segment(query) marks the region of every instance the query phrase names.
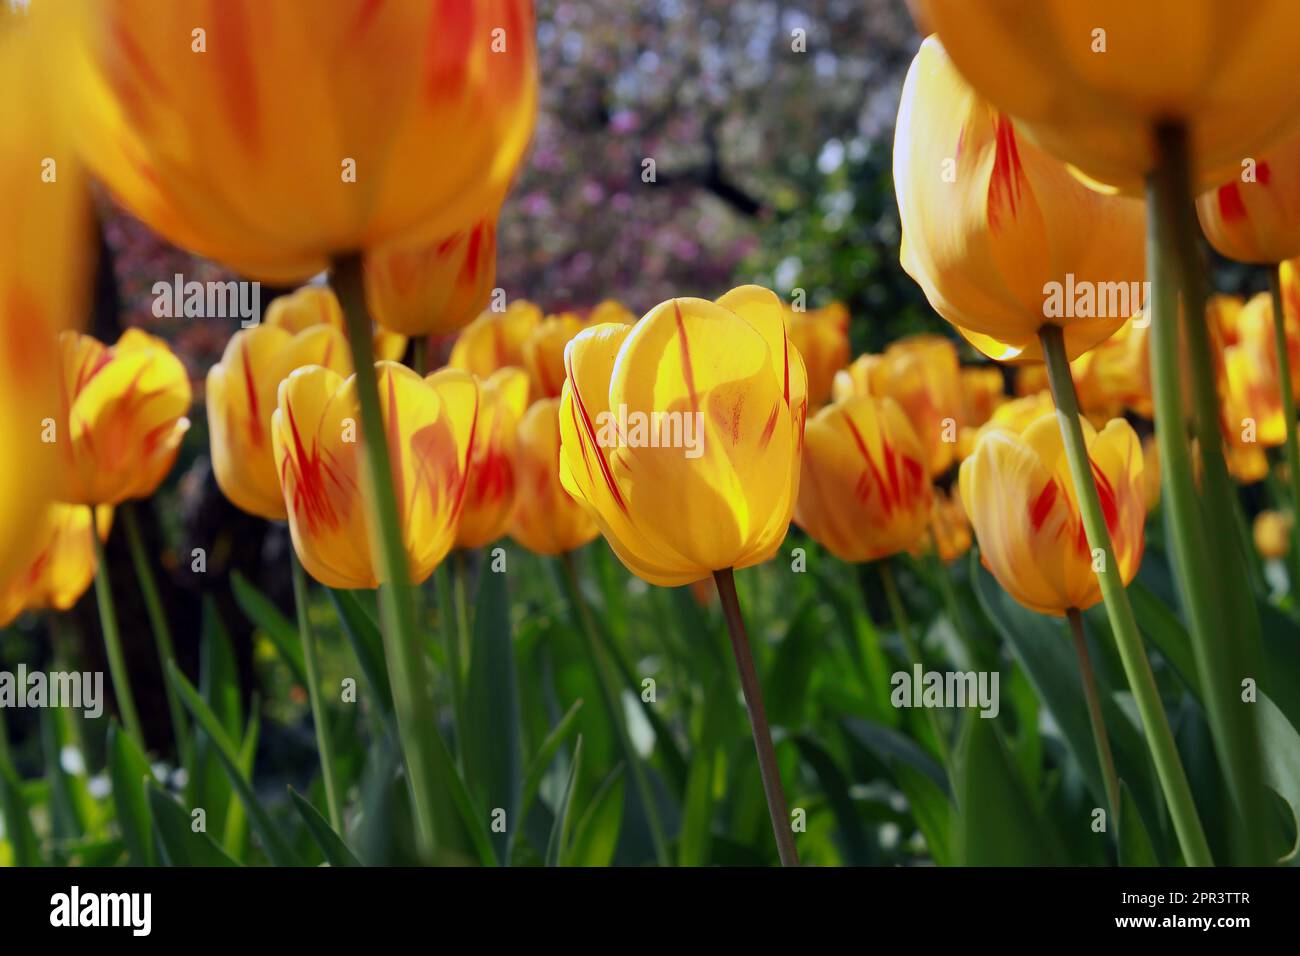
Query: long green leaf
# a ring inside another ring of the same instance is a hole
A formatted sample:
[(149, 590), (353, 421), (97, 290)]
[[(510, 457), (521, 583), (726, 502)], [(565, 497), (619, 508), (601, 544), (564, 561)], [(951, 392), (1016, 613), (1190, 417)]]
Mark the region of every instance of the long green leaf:
[(1121, 800), (1120, 817), (1117, 822), (1118, 830), (1118, 851), (1120, 865), (1126, 867), (1154, 867), (1160, 865), (1148, 831), (1126, 782), (1120, 781)]
[(153, 776), (146, 756), (130, 736), (122, 731), (115, 721), (111, 721), (107, 735), (108, 767), (114, 804), (117, 811), (117, 819), (130, 862), (135, 866), (152, 866), (156, 861), (152, 836), (152, 823), (147, 796), (143, 781)]
[(31, 822), (28, 802), (23, 793), (23, 788), (15, 770), (8, 760), (0, 758), (0, 812), (3, 812), (6, 836), (13, 850), (13, 861), (16, 866), (39, 866), (43, 863), (37, 838)]
[(563, 857), (569, 836), (569, 819), (576, 784), (581, 767), (582, 745), (583, 738), (580, 734), (575, 745), (573, 758), (568, 779), (555, 815), (546, 851), (546, 866), (551, 867), (559, 866)]
[(281, 657), (293, 672), (295, 680), (302, 685), (307, 685), (305, 664), (295, 625), (274, 603), (237, 571), (231, 571), (232, 589), (236, 602), (251, 622), (264, 632)]
[(573, 840), (565, 856), (565, 866), (596, 867), (608, 867), (611, 863), (618, 845), (624, 804), (624, 765), (620, 762), (601, 784), (575, 828)]
[(143, 777), (140, 783), (147, 792), (148, 807), (155, 824), (154, 834), (157, 838), (159, 854), (164, 865), (191, 867), (231, 867), (239, 865), (222, 851), (205, 833), (193, 831), (190, 813), (165, 792), (149, 777)]
[(233, 786), (238, 793), (254, 830), (257, 834), (268, 857), (276, 865), (299, 865), (301, 861), (288, 843), (283, 838), (242, 773), (239, 753), (213, 713), (173, 662), (168, 669), (169, 678), (173, 681), (179, 694), (196, 721), (211, 738), (216, 747), (216, 752)]
[(346, 844), (340, 835), (336, 833), (322, 815), (306, 798), (290, 787), (289, 791), (292, 802), (305, 823), (313, 839), (318, 845), (329, 864), (334, 867), (356, 867), (363, 866)]
[(380, 710), (385, 714), (391, 714), (393, 709), (392, 693), (384, 654), (382, 637), (378, 627), (352, 592), (343, 590), (327, 589), (329, 595), (344, 631)]
[(577, 718), (584, 701), (579, 697), (573, 704), (546, 738), (530, 764), (525, 776), (520, 805), (520, 818), (526, 817), (546, 772), (559, 749), (577, 726)]

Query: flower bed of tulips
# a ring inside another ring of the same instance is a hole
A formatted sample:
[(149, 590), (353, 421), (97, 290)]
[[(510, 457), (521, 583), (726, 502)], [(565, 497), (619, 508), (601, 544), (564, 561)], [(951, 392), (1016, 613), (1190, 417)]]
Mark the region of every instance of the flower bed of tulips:
[[(16, 746), (0, 679), (0, 863), (110, 865), (889, 865), (1192, 865), (1294, 863), (1300, 843), (1300, 547), (1298, 543), (1300, 306), (1300, 96), (1285, 49), (1300, 16), (1288, 3), (1184, 0), (1171, 33), (1172, 3), (924, 0), (915, 6), (929, 27), (901, 91), (893, 158), (903, 265), (950, 328), (851, 356), (846, 308), (796, 309), (757, 284), (632, 310), (617, 298), (560, 315), (495, 289), (496, 217), (531, 133), (538, 92), (529, 2), (358, 4), (336, 20), (290, 5), (227, 0), (207, 20), (198, 1), (103, 0), (44, 6), (0, 27), (0, 88), (22, 74), (39, 78), (0, 134), (0, 528), (0, 617), (21, 654), (47, 633), (52, 672), (78, 668), (64, 613), (93, 586), (112, 702), (102, 718), (39, 703), (38, 732)], [(231, 338), (196, 402), (186, 369), (165, 340), (132, 328), (111, 344), (87, 334), (84, 178), (93, 178), (160, 235), (251, 277), (295, 288)], [(294, 600), (279, 604), (264, 582), (206, 572), (206, 549), (184, 557), (206, 593), (198, 670), (182, 669), (140, 519), (197, 432), (223, 496), (288, 540), (278, 573)], [(166, 730), (151, 733), (138, 707), (118, 612), (125, 592), (143, 603), (166, 692)], [(1213, 294), (1201, 239), (1227, 258), (1257, 265), (1263, 292), (1247, 300)], [(255, 630), (257, 687), (247, 687), (214, 598), (230, 596)], [(105, 560), (110, 535), (126, 537), (130, 565)], [(57, 178), (36, 178), (33, 152), (57, 158)], [(201, 20), (212, 51), (196, 58), (190, 32)]]

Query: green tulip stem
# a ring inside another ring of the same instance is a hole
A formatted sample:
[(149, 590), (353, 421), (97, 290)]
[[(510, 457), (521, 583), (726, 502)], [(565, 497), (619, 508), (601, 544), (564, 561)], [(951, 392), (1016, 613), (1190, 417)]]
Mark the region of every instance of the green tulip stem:
[[(163, 675), (168, 674), (168, 666), (176, 657), (169, 624), (161, 603), (160, 596), (139, 528), (135, 502), (126, 502), (118, 510), (122, 515), (134, 567), (152, 629)], [(164, 679), (164, 689), (175, 741), (182, 766), (192, 775), (194, 770), (192, 762), (192, 750), (185, 713), (176, 688), (170, 680)]]
[(379, 600), (386, 661), (390, 677), (400, 741), (412, 796), (419, 851), (424, 860), (432, 860), (439, 836), (434, 822), (441, 808), (436, 804), (443, 783), (438, 780), (435, 742), (428, 731), (436, 727), (437, 717), (418, 634), (408, 561), (404, 547), (374, 363), (371, 321), (366, 308), (361, 257), (354, 253), (334, 260), (329, 279), (337, 294), (346, 320), (361, 420), (363, 499), (381, 586)]
[(466, 726), (464, 707), (462, 648), (467, 645), (466, 617), (457, 606), (463, 598), (463, 590), (452, 579), (453, 573), (452, 555), (448, 555), (435, 571), (435, 585), (437, 593), (440, 630), (444, 645), (445, 665), (452, 702), (455, 750), (460, 760), (464, 759), (464, 745), (463, 736)]
[(1120, 808), (1119, 783), (1108, 735), (1105, 725), (1093, 666), (1085, 635), (1084, 625), (1080, 611), (1072, 606), (1066, 613), (1072, 635), (1088, 712), (1103, 778), (1105, 791), (1112, 821), (1118, 824)]
[[(877, 561), (877, 566), (895, 628), (910, 662), (925, 668), (919, 646), (913, 636), (909, 618), (889, 558)], [(951, 775), (951, 754), (947, 736), (934, 710), (930, 708), (923, 709), (945, 770)]]
[(117, 616), (112, 592), (104, 546), (97, 532), (95, 506), (90, 504), (91, 533), (96, 555), (96, 596), (111, 679), (124, 729), (141, 750), (145, 751), (144, 736), (131, 689), (119, 632)]
[[(1117, 562), (1103, 513), (1086, 446), (1062, 328), (1047, 324), (1039, 330), (1050, 388), (1055, 402), (1068, 464), (1089, 546), (1101, 551), (1098, 575), (1101, 593), (1126, 676), (1131, 689), (1187, 865), (1212, 866), (1211, 855), (1158, 691)], [(1161, 422), (1181, 421), (1181, 410), (1167, 417), (1158, 411), (1156, 416)], [(1162, 437), (1177, 429), (1167, 427), (1157, 430)], [(1167, 321), (1166, 316), (1156, 315), (1153, 323)]]
[(1300, 596), (1300, 525), (1300, 438), (1297, 434), (1297, 414), (1292, 382), (1279, 265), (1272, 265), (1269, 270), (1269, 284), (1273, 309), (1273, 320), (1278, 367), (1278, 378), (1286, 427), (1286, 456), (1288, 468), (1292, 508), (1291, 561), (1291, 594)]
[(427, 357), (428, 337), (424, 335), (417, 335), (412, 342), (412, 369), (423, 378), (427, 373)]
[(303, 651), (308, 693), (321, 767), (327, 806), (331, 827), (339, 834), (343, 834), (342, 819), (335, 775), (334, 751), (328, 723), (328, 717), (323, 701), (315, 632), (308, 618), (308, 584), (304, 570), (295, 553), (290, 549), (291, 572), (298, 629)]
[(657, 861), (660, 866), (670, 866), (670, 855), (656, 801), (640, 755), (636, 751), (626, 727), (623, 714), (619, 707), (620, 700), (611, 689), (615, 683), (596, 637), (596, 624), (582, 594), (572, 552), (565, 552), (558, 557), (561, 585), (569, 606), (570, 615), (581, 634), (593, 669), (593, 674), (608, 720), (616, 735), (631, 772), (645, 811)]
[(761, 689), (739, 603), (732, 568), (714, 572), (739, 675), (756, 750), (760, 774), (780, 859), (782, 866), (799, 866), (799, 861), (785, 795), (762, 697)]

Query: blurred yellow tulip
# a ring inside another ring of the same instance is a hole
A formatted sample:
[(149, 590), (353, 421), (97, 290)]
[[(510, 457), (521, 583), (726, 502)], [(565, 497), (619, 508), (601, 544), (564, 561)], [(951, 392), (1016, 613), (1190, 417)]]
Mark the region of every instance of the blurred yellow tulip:
[(1259, 512), (1253, 523), (1253, 539), (1257, 550), (1262, 557), (1271, 560), (1285, 558), (1291, 549), (1292, 519), (1290, 515), (1272, 510)]
[(529, 300), (515, 299), (501, 312), (489, 310), (482, 313), (460, 332), (452, 348), (448, 363), (451, 367), (463, 369), (483, 380), (499, 369), (510, 366), (527, 369), (524, 353), (524, 343), (543, 320), (542, 310)]
[(616, 554), (630, 570), (650, 583), (671, 587), (696, 581), (718, 570), (747, 567), (771, 558), (785, 537), (797, 497), (804, 420), (807, 408), (807, 376), (798, 349), (792, 348), (785, 329), (785, 306), (773, 292), (754, 286), (742, 286), (712, 302), (694, 298), (671, 299), (655, 307), (634, 326), (604, 324), (587, 329), (568, 345), (560, 419), (562, 446), (560, 473), (565, 488), (589, 510)]
[(59, 79), (48, 60), (44, 32), (16, 11), (0, 31), (0, 89), (7, 91), (0, 133), (0, 463), (0, 589), (13, 574), (23, 573), (35, 554), (37, 532), (62, 466), (57, 445), (42, 442), (47, 420), (58, 416), (60, 373), (59, 330), (82, 325), (89, 266), (88, 193), (52, 99), (59, 90)]
[[(322, 366), (299, 368), (279, 384), (277, 405), (271, 425), (274, 453), (295, 550), (305, 570), (319, 582), (333, 588), (374, 588), (380, 584), (379, 565), (373, 554), (378, 531), (368, 527), (361, 489), (359, 409), (355, 375), (346, 378)], [(403, 365), (381, 360), (375, 366), (402, 536), (413, 585), (425, 580), (452, 546), (467, 487), (468, 461), (479, 409), (479, 386), (471, 375), (455, 370), (441, 370), (424, 379)]]
[(633, 324), (637, 318), (625, 305), (615, 299), (605, 299), (592, 308), (586, 319), (587, 325), (595, 325), (604, 323)]
[(66, 331), (60, 337), (64, 386), (63, 415), (56, 441), (62, 452), (58, 497), (65, 501), (86, 504), (117, 504), (125, 500), (150, 496), (171, 469), (190, 420), (186, 416), (191, 404), (191, 387), (185, 368), (163, 340), (136, 329), (128, 329), (113, 346), (106, 346), (90, 336)]
[(1055, 406), (1049, 391), (1040, 390), (1005, 402), (996, 409), (979, 432), (979, 438), (985, 433), (1000, 428), (1007, 429), (1017, 433), (1023, 432), (1030, 424), (1045, 415), (1054, 413)]
[(462, 328), (487, 307), (496, 278), (496, 211), (468, 228), (445, 238), (413, 244), (392, 245), (366, 254), (364, 265), (367, 302), (370, 312), (383, 328), (408, 336), (444, 335)]
[(852, 562), (868, 562), (910, 549), (924, 536), (931, 511), (931, 485), (926, 471), (924, 450), (899, 405), (893, 399), (859, 395), (842, 399), (816, 413), (808, 422), (795, 522), (839, 559)]
[(849, 360), (849, 345), (848, 330), (850, 317), (847, 308), (838, 301), (819, 309), (798, 311), (790, 310), (787, 315), (788, 332), (791, 343), (800, 351), (807, 369), (810, 408), (819, 408), (831, 399), (834, 376)]
[(1001, 369), (993, 364), (962, 368), (960, 374), (961, 410), (961, 425), (976, 428), (987, 422), (995, 409), (1007, 400), (1004, 377)]
[[(24, 571), (0, 587), (0, 627), (7, 626), (20, 612), (45, 609), (66, 610), (76, 602), (93, 581), (97, 565), (96, 551), (91, 534), (91, 510), (83, 505), (52, 503), (45, 508), (34, 536), (35, 556)], [(95, 521), (101, 541), (107, 540), (113, 516), (112, 506), (100, 505), (95, 508)]]
[(587, 510), (574, 500), (561, 482), (562, 459), (560, 421), (561, 399), (545, 398), (532, 404), (519, 422), (517, 433), (516, 479), (518, 494), (511, 535), (522, 546), (537, 554), (552, 556), (571, 551), (593, 540), (600, 531)]
[(1158, 441), (1153, 433), (1142, 440), (1144, 495), (1146, 508), (1149, 513), (1159, 505), (1161, 494), (1161, 468)]
[[(1101, 601), (1099, 580), (1076, 498), (1056, 414), (1040, 416), (1019, 433), (1006, 428), (992, 428), (982, 435), (973, 454), (961, 464), (960, 494), (980, 546), (981, 561), (1015, 600), (1038, 613), (1062, 616), (1072, 607), (1083, 611)], [(1084, 420), (1082, 425), (1103, 514), (1121, 577), (1126, 585), (1136, 573), (1143, 553), (1146, 512), (1142, 454), (1136, 434), (1123, 419), (1114, 419), (1099, 432)]]
[(287, 514), (272, 446), (271, 421), (276, 408), (280, 382), (296, 369), (308, 365), (324, 366), (343, 376), (351, 373), (351, 358), (342, 329), (328, 322), (305, 326), (295, 334), (286, 326), (267, 323), (236, 332), (228, 343), (221, 360), (209, 370), (205, 388), (213, 468), (218, 485), (229, 500), (244, 511), (271, 520), (284, 520)]
[(910, 549), (911, 553), (919, 557), (932, 550), (944, 564), (949, 564), (966, 554), (972, 545), (972, 532), (959, 495), (946, 493), (937, 487), (934, 491), (928, 525), (922, 539)]
[(924, 11), (964, 76), (993, 104), (1024, 122), (1041, 146), (1100, 181), (1139, 191), (1142, 179), (1155, 165), (1152, 129), (1163, 122), (1186, 125), (1199, 189), (1215, 187), (1240, 171), (1243, 157), (1263, 155), (1291, 130), (1300, 104), (1300, 90), (1294, 82), (1293, 38), (1300, 29), (1300, 8), (1291, 0), (1252, 0), (1247, 4), (1216, 0), (998, 0), (925, 0)]
[(398, 240), (418, 241), (464, 230), (501, 201), (531, 135), (537, 99), (533, 8), (528, 0), (429, 0), (423, 3), (334, 0), (325, 11), (315, 3), (268, 3), (263, 0), (169, 0), (71, 0), (57, 7), (68, 41), (62, 83), (75, 106), (85, 154), (98, 175), (121, 201), (153, 229), (178, 244), (260, 280), (297, 281), (325, 270), (331, 258)]
[[(1256, 441), (1266, 447), (1278, 447), (1286, 442), (1286, 427), (1273, 326), (1272, 298), (1266, 293), (1261, 293), (1251, 299), (1239, 313), (1237, 342), (1222, 349), (1220, 387), (1222, 393), (1224, 425), (1227, 431), (1240, 430), (1239, 440), (1248, 444)], [(1288, 335), (1288, 351), (1292, 362), (1300, 362), (1300, 335)], [(1294, 395), (1298, 383), (1292, 381), (1291, 386)]]
[(936, 38), (925, 40), (909, 71), (899, 107), (892, 168), (903, 231), (901, 264), (920, 285), (933, 307), (983, 353), (997, 360), (1031, 360), (1043, 357), (1037, 333), (1045, 323), (1062, 326), (1068, 355), (1073, 359), (1106, 338), (1139, 308), (1143, 300), (1145, 207), (1142, 201), (1099, 193), (1082, 184), (1064, 164), (1021, 137), (1010, 120), (983, 100), (961, 77)]
[[(263, 324), (280, 328), (292, 334), (297, 334), (318, 325), (328, 325), (346, 336), (346, 327), (341, 307), (335, 292), (330, 287), (321, 285), (307, 285), (289, 294), (276, 297), (266, 308)], [(400, 361), (406, 351), (408, 340), (405, 336), (373, 324), (372, 349), (377, 360)], [(345, 374), (350, 371), (350, 353), (343, 357), (348, 364)]]
[(454, 544), (459, 548), (476, 548), (493, 542), (509, 531), (516, 503), (517, 477), (517, 429), (527, 406), (529, 384), (527, 375), (520, 369), (509, 367), (494, 372), (482, 385), (482, 402), (470, 457), (468, 486)]
[(1202, 228), (1211, 245), (1225, 257), (1242, 262), (1276, 264), (1300, 254), (1300, 135), (1293, 135), (1264, 157), (1244, 159), (1229, 181), (1203, 193), (1197, 198), (1197, 210)]
[(558, 398), (562, 391), (565, 378), (564, 354), (568, 343), (588, 325), (579, 316), (569, 311), (556, 315), (549, 315), (535, 326), (521, 345), (523, 360), (531, 380), (531, 393), (534, 398)]

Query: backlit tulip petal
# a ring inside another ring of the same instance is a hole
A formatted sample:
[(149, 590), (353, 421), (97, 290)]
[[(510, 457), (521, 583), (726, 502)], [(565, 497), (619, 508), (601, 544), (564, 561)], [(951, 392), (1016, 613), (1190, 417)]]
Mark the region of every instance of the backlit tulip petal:
[(1136, 193), (1155, 162), (1152, 129), (1157, 122), (1186, 123), (1199, 189), (1211, 188), (1239, 173), (1243, 156), (1262, 156), (1294, 128), (1300, 94), (1294, 82), (1293, 38), (1300, 29), (1300, 8), (1288, 0), (1255, 0), (1244, 4), (1210, 0), (979, 0), (925, 0), (925, 13), (963, 74), (983, 96), (1024, 123), (1044, 147), (1100, 181), (1120, 185)]
[(63, 451), (59, 496), (68, 502), (110, 504), (150, 495), (170, 470), (190, 422), (186, 415), (191, 403), (191, 387), (184, 367), (164, 341), (137, 329), (128, 329), (113, 346), (106, 346), (90, 337), (67, 331), (60, 337), (63, 371), (63, 435), (58, 440)]
[(448, 363), (452, 367), (462, 369), (483, 380), (499, 369), (512, 366), (526, 369), (527, 365), (524, 355), (524, 343), (543, 320), (542, 312), (534, 303), (521, 299), (512, 301), (502, 312), (491, 310), (483, 312), (461, 331), (452, 349)]
[(532, 381), (532, 393), (534, 397), (560, 397), (565, 378), (564, 354), (567, 344), (588, 325), (579, 317), (571, 312), (558, 315), (548, 316), (537, 325), (523, 342), (521, 348), (524, 364)]
[(820, 309), (799, 311), (791, 310), (787, 316), (790, 341), (799, 351), (807, 368), (810, 407), (819, 408), (831, 399), (834, 375), (848, 363), (849, 351), (848, 327), (850, 314), (842, 304), (837, 302)]
[[(361, 496), (359, 412), (355, 375), (346, 379), (328, 368), (310, 366), (296, 370), (279, 385), (277, 408), (272, 418), (273, 447), (295, 550), (308, 573), (325, 585), (338, 588), (374, 588), (380, 583)], [(379, 361), (375, 366), (402, 533), (412, 584), (424, 581), (451, 548), (464, 499), (469, 455), (478, 415), (479, 387), (472, 377), (457, 370), (443, 370), (424, 380), (403, 365)]]
[[(267, 307), (263, 324), (280, 328), (295, 334), (320, 325), (327, 325), (346, 336), (346, 327), (340, 303), (333, 289), (322, 285), (307, 285), (289, 294), (276, 297)], [(405, 353), (408, 342), (406, 336), (374, 325), (372, 347), (376, 360), (400, 361)], [(344, 356), (350, 372), (350, 353)]]
[(213, 468), (218, 485), (229, 500), (244, 511), (272, 520), (287, 518), (272, 445), (271, 420), (277, 406), (279, 383), (297, 368), (310, 365), (324, 366), (343, 376), (351, 371), (350, 353), (343, 332), (329, 323), (310, 325), (295, 334), (278, 325), (266, 323), (234, 333), (220, 361), (210, 369), (205, 388)]
[(1264, 157), (1243, 159), (1230, 180), (1202, 194), (1197, 200), (1198, 216), (1207, 239), (1220, 254), (1237, 261), (1272, 264), (1300, 255), (1300, 135), (1293, 135)]
[(468, 486), (455, 540), (456, 548), (475, 548), (491, 543), (509, 531), (516, 503), (517, 479), (517, 429), (527, 406), (529, 384), (527, 375), (520, 369), (508, 367), (495, 372), (482, 385), (482, 402), (471, 453)]
[[(1007, 592), (1020, 603), (1037, 612), (1061, 616), (1070, 608), (1087, 609), (1101, 600), (1099, 580), (1093, 568), (1094, 557), (1083, 526), (1056, 415), (1046, 413), (1019, 433), (992, 426), (982, 435), (973, 454), (961, 464), (959, 492), (979, 543), (981, 560)], [(1084, 421), (1083, 428), (1103, 513), (1122, 580), (1127, 584), (1136, 573), (1143, 553), (1146, 510), (1142, 455), (1136, 435), (1124, 420), (1114, 419), (1098, 432)]]
[(821, 409), (807, 424), (796, 523), (838, 558), (851, 562), (866, 562), (911, 549), (923, 536), (931, 513), (932, 493), (922, 446), (898, 404), (889, 397), (853, 396)]
[(560, 399), (547, 398), (533, 403), (520, 421), (517, 433), (516, 477), (518, 496), (510, 535), (528, 550), (540, 555), (560, 555), (592, 541), (600, 532), (588, 511), (572, 498), (559, 478), (563, 467), (559, 421)]
[(364, 265), (367, 302), (371, 313), (384, 328), (409, 336), (442, 335), (459, 330), (481, 313), (488, 304), (496, 278), (496, 215), (495, 211), (468, 228), (450, 236), (420, 243), (391, 245), (367, 254)]
[(932, 306), (985, 354), (1000, 360), (1041, 359), (1038, 331), (1046, 323), (1062, 326), (1071, 359), (1105, 339), (1142, 306), (1144, 270), (1144, 207), (1141, 201), (1098, 193), (1081, 184), (1063, 164), (1019, 136), (1010, 119), (996, 111), (966, 84), (935, 37), (923, 42), (905, 83), (896, 129), (893, 172), (904, 236), (901, 264), (923, 289)]
[[(325, 270), (330, 258), (406, 238), (417, 241), (467, 229), (502, 198), (531, 135), (537, 99), (533, 10), (526, 0), (437, 0), (390, 3), (336, 0), (325, 13), (317, 4), (232, 0), (169, 0), (75, 0), (63, 7), (69, 44), (64, 82), (79, 110), (77, 124), (94, 171), (135, 214), (171, 241), (263, 280), (300, 280)], [(202, 27), (203, 51), (191, 31)]]
[(586, 506), (620, 559), (635, 573), (652, 583), (668, 586), (690, 583), (721, 569), (745, 567), (768, 559), (784, 539), (797, 495), (799, 459), (807, 400), (807, 378), (802, 359), (785, 334), (784, 304), (769, 290), (748, 286), (732, 290), (715, 303), (686, 297), (663, 302), (633, 326), (601, 325), (586, 330), (570, 343), (566, 352), (567, 375), (559, 413), (562, 441), (561, 478), (566, 489)]

